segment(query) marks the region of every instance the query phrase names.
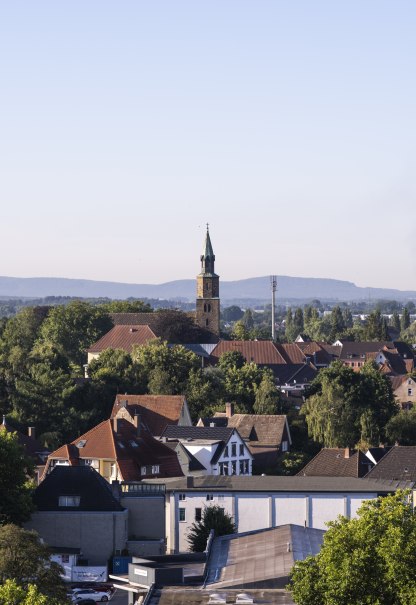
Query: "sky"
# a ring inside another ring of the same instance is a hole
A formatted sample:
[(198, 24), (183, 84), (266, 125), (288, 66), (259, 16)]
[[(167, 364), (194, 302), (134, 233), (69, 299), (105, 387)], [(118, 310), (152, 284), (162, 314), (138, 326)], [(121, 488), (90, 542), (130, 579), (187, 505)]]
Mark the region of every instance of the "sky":
[(0, 1), (0, 200), (1, 206), (0, 275), (67, 277), (137, 283), (157, 283), (193, 277), (198, 273), (207, 221), (216, 257), (216, 270), (225, 281), (272, 274), (343, 279), (365, 286), (416, 290), (416, 35), (416, 5), (415, 1), (251, 0), (59, 0)]

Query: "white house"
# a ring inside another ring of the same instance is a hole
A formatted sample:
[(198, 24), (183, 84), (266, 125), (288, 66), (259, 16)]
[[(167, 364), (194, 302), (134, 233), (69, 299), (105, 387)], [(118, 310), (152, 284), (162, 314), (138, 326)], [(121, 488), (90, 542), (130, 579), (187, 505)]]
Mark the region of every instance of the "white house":
[(197, 427), (168, 425), (165, 429), (161, 439), (166, 442), (180, 442), (183, 447), (203, 466), (205, 475), (251, 475), (253, 457), (245, 441), (235, 428), (221, 427)]

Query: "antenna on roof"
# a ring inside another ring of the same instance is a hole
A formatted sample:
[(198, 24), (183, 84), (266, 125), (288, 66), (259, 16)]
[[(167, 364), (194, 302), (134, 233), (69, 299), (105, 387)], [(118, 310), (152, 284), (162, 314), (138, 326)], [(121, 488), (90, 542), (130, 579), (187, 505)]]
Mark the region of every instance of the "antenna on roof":
[(272, 294), (272, 341), (275, 341), (275, 294), (277, 287), (277, 278), (275, 275), (271, 275), (273, 276), (270, 276), (270, 282)]

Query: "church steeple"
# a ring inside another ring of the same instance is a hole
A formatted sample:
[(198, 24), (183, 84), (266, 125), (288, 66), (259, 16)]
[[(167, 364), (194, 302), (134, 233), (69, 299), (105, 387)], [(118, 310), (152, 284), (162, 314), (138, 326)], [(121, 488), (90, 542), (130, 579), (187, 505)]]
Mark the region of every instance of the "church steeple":
[(215, 257), (209, 232), (209, 227), (207, 223), (207, 229), (206, 233), (203, 253), (200, 258), (201, 262), (201, 272), (197, 277), (196, 323), (201, 327), (208, 330), (219, 336), (220, 328), (220, 311), (219, 288), (219, 277), (214, 270)]
[(215, 255), (213, 251), (212, 245), (209, 233), (209, 226), (207, 222), (207, 229), (206, 233), (204, 251), (200, 258), (201, 262), (201, 274), (210, 274), (214, 275), (215, 273), (214, 271)]

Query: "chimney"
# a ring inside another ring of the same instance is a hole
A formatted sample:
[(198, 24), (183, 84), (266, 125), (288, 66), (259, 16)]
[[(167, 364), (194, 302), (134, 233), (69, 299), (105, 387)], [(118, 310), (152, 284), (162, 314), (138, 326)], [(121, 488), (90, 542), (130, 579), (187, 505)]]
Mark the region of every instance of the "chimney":
[(141, 429), (141, 417), (139, 413), (135, 412), (133, 419), (133, 423), (136, 429), (136, 433), (138, 437), (140, 437)]
[(28, 436), (34, 439), (36, 438), (35, 431), (35, 427), (31, 426), (32, 427), (28, 427)]
[(194, 486), (194, 477), (192, 476), (187, 476), (186, 487), (189, 488), (193, 488)]
[(233, 416), (234, 412), (234, 404), (229, 402), (227, 402), (225, 406), (226, 410), (226, 416), (227, 418), (231, 418)]
[(346, 447), (344, 450), (344, 457), (345, 459), (349, 459), (351, 455), (351, 451), (349, 447)]
[(119, 481), (118, 480), (114, 480), (110, 485), (111, 491), (114, 497), (117, 501), (120, 501), (121, 493), (121, 486)]

